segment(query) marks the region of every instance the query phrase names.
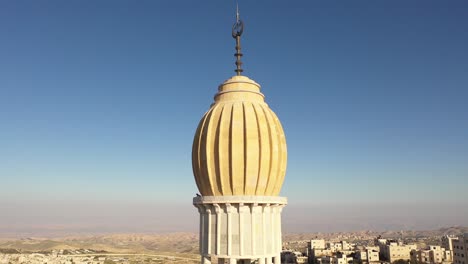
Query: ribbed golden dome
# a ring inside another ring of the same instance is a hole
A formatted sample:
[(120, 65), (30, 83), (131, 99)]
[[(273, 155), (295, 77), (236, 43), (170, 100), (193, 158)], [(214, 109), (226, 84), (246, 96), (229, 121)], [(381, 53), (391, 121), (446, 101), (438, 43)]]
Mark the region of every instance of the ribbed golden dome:
[(215, 101), (199, 123), (194, 140), (192, 152), (192, 163), (195, 179), (200, 193), (204, 196), (252, 195), (265, 196), (278, 196), (286, 173), (287, 151), (285, 136), (280, 122), (275, 114), (264, 101), (264, 96), (260, 91), (260, 85), (245, 76), (234, 76), (219, 86), (218, 92), (215, 96)]

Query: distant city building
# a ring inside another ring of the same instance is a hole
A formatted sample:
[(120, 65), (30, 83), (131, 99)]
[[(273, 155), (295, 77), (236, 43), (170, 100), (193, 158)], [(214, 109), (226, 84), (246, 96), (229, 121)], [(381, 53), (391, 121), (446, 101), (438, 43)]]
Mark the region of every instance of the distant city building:
[(412, 244), (406, 245), (401, 241), (381, 239), (377, 239), (376, 243), (379, 247), (382, 260), (385, 260), (391, 263), (397, 260), (405, 260), (409, 261), (411, 258), (410, 254), (412, 250), (416, 250), (417, 249), (416, 245)]
[[(354, 248), (354, 244), (347, 243), (346, 241), (334, 242), (330, 242), (326, 243), (322, 238), (321, 240), (311, 240), (308, 244), (307, 252), (309, 257), (311, 260), (308, 262), (314, 262), (312, 261), (322, 257), (331, 256), (335, 255), (335, 253), (341, 253), (347, 255), (354, 253), (353, 246)], [(327, 261), (329, 260), (324, 260)]]
[(411, 261), (415, 263), (426, 263), (431, 264), (452, 263), (453, 260), (452, 255), (452, 251), (451, 251), (439, 246), (429, 246), (427, 249), (413, 250), (410, 253), (411, 257)]
[(325, 256), (332, 256), (332, 254), (336, 251), (334, 251), (331, 249), (311, 249), (310, 254), (311, 257), (313, 258), (317, 258)]
[(321, 239), (317, 240), (310, 240), (310, 242), (308, 242), (308, 247), (311, 249), (324, 249), (326, 248), (326, 244), (324, 239)]
[(443, 236), (441, 240), (441, 246), (447, 250), (453, 251), (453, 240), (457, 240), (458, 238), (458, 237), (446, 235), (447, 236)]
[[(309, 240), (308, 245), (307, 251), (309, 258), (309, 263), (328, 264), (344, 264), (353, 261), (353, 255), (360, 251), (355, 244), (349, 243), (347, 241), (333, 242), (327, 242), (321, 238), (316, 240)], [(375, 256), (375, 254), (371, 253), (372, 260), (377, 259), (378, 261), (378, 251)], [(367, 252), (365, 252), (366, 256), (362, 256), (367, 262)]]
[(356, 257), (357, 259), (362, 261), (363, 262), (369, 262), (367, 263), (374, 262), (379, 262), (380, 258), (379, 257), (379, 251), (378, 247), (368, 247), (363, 251), (357, 251), (356, 253)]
[(350, 244), (345, 241), (342, 241), (338, 242), (333, 242), (327, 243), (327, 248), (328, 248), (335, 252), (342, 251), (348, 251), (352, 250), (352, 249), (354, 245), (352, 244)]
[(453, 259), (454, 264), (468, 264), (468, 233), (463, 234), (465, 235), (459, 237), (458, 239), (454, 239), (452, 240), (453, 246)]
[(324, 256), (320, 258), (317, 259), (317, 263), (320, 264), (346, 264), (351, 263), (353, 262), (353, 258), (348, 256), (345, 254), (343, 254), (339, 253), (339, 254), (332, 256)]
[(366, 246), (365, 249), (368, 250), (372, 250), (378, 252), (380, 252), (380, 248), (377, 246)]
[(281, 263), (286, 264), (304, 264), (308, 262), (308, 260), (307, 256), (305, 256), (300, 252), (296, 251), (284, 250), (281, 254)]

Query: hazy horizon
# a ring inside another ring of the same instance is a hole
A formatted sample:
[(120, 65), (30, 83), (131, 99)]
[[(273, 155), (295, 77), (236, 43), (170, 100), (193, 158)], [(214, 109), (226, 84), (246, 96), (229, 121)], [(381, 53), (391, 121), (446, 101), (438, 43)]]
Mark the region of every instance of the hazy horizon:
[[(51, 202), (45, 203), (28, 201), (27, 203), (7, 204), (0, 202), (0, 211), (7, 211), (11, 214), (3, 217), (0, 226), (0, 236), (19, 234), (19, 236), (36, 236), (94, 234), (132, 233), (164, 233), (183, 232), (198, 233), (197, 212), (191, 204), (182, 204), (164, 205), (156, 203), (141, 202), (136, 204), (121, 202), (100, 202), (86, 201), (66, 203), (62, 202)], [(438, 212), (431, 211), (432, 206), (408, 205), (389, 205), (381, 209), (382, 205), (370, 204), (360, 205), (345, 204), (341, 205), (331, 204), (327, 206), (290, 204), (283, 210), (283, 233), (312, 233), (321, 232), (326, 233), (368, 230), (376, 231), (421, 230), (431, 230), (448, 227), (459, 226), (465, 226), (468, 221), (468, 213), (460, 209), (456, 220), (452, 220), (451, 212), (458, 209), (452, 206), (441, 204)], [(358, 212), (363, 210), (371, 210), (376, 212), (372, 217)], [(418, 216), (408, 215), (409, 210)], [(30, 209), (24, 207), (33, 205)]]

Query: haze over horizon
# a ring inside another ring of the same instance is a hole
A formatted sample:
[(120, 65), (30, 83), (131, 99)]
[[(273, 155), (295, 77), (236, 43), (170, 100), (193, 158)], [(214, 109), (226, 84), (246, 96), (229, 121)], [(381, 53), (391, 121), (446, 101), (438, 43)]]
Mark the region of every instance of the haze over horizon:
[[(129, 232), (150, 232), (197, 231), (198, 214), (190, 202), (197, 191), (191, 168), (192, 141), (199, 119), (208, 108), (219, 84), (234, 74), (234, 41), (230, 35), (235, 13), (235, 1), (49, 1), (41, 3), (27, 0), (0, 2), (0, 233), (51, 230)], [(290, 200), (283, 214), (284, 232), (422, 229), (464, 225), (468, 222), (468, 33), (468, 1), (369, 1), (321, 2), (239, 1), (241, 16), (246, 25), (242, 43), (245, 74), (261, 84), (269, 105), (279, 117), (285, 130), (288, 147), (288, 167), (282, 194)]]

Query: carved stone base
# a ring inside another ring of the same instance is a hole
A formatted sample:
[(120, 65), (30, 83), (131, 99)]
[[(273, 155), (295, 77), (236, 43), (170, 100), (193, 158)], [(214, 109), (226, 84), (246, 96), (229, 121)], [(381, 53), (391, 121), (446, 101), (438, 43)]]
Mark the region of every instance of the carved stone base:
[(280, 263), (280, 253), (282, 249), (281, 226), (281, 213), (282, 209), (287, 203), (287, 199), (283, 197), (257, 196), (205, 196), (203, 197), (194, 197), (193, 202), (194, 206), (198, 208), (200, 215), (200, 253), (202, 257), (202, 263), (211, 263), (211, 258), (214, 257), (218, 259), (220, 264), (227, 260), (229, 264), (240, 263), (249, 263), (256, 260), (260, 263)]

